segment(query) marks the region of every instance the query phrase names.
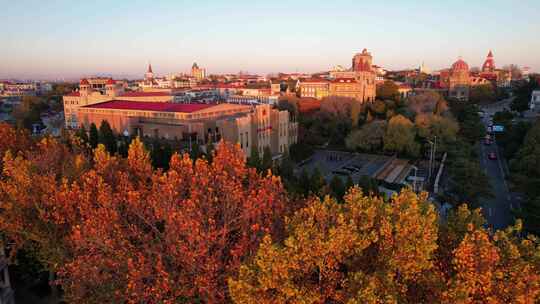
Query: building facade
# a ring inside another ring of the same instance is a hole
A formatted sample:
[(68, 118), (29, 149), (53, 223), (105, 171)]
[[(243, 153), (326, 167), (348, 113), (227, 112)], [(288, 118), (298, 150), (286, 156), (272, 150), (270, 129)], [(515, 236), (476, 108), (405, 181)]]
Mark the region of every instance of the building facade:
[(335, 96), (351, 98), (362, 101), (367, 100), (363, 94), (365, 91), (363, 90), (362, 83), (358, 81), (354, 78), (339, 78), (331, 81), (329, 87), (329, 96)]
[(191, 71), (191, 76), (195, 78), (198, 82), (199, 81), (206, 78), (206, 71), (204, 68), (200, 68), (197, 64), (198, 63), (193, 63), (193, 65)]
[(113, 100), (113, 99), (120, 100), (155, 102), (169, 102), (173, 101), (173, 96), (167, 92), (125, 92), (124, 87), (122, 84), (110, 78), (85, 78), (80, 81), (79, 86), (79, 90), (63, 96), (65, 124), (67, 128), (78, 128), (80, 124), (77, 118), (77, 112), (80, 107)]
[(311, 78), (309, 79), (305, 79), (299, 80), (299, 91), (300, 97), (305, 98), (314, 98), (320, 100), (330, 95), (330, 81), (324, 79), (318, 78)]
[(531, 99), (529, 105), (530, 110), (538, 113), (539, 111), (540, 113), (540, 90), (534, 90), (531, 95)]
[[(353, 92), (347, 91), (346, 95), (336, 95), (338, 96), (349, 97), (354, 95), (360, 102), (371, 102), (375, 100), (376, 94), (376, 78), (377, 74), (375, 69), (373, 67), (373, 59), (371, 53), (365, 49), (361, 52), (353, 56), (351, 69), (344, 71), (340, 71), (338, 70), (330, 72), (330, 76), (335, 79), (354, 79), (356, 84), (358, 84), (353, 87), (359, 91)], [(336, 91), (330, 88), (330, 95), (336, 94)], [(333, 87), (331, 83), (329, 87)]]
[(108, 121), (114, 131), (120, 134), (169, 139), (173, 139), (196, 142), (202, 146), (216, 143), (222, 139), (229, 142), (238, 143), (247, 158), (255, 148), (261, 156), (267, 146), (275, 157), (279, 157), (286, 153), (291, 145), (297, 142), (297, 123), (291, 120), (288, 111), (281, 111), (274, 109), (269, 105), (261, 105), (253, 106), (233, 104), (189, 104), (142, 102), (119, 100), (114, 100), (105, 102), (89, 105), (80, 108), (77, 114), (79, 123), (87, 128), (93, 123), (98, 125), (104, 120)]

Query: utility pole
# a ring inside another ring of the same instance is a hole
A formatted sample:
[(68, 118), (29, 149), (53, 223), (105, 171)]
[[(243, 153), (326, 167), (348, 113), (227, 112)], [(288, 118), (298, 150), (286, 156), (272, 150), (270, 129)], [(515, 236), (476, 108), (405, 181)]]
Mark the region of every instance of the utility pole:
[(427, 178), (428, 183), (428, 185), (431, 178), (432, 169), (433, 157), (433, 149), (434, 143), (432, 141), (428, 140), (428, 142), (430, 145), (430, 158), (429, 163), (428, 176), (428, 180)]
[(8, 269), (7, 258), (6, 260), (3, 244), (0, 244), (0, 304), (13, 304), (15, 303), (13, 290), (11, 288), (9, 274)]

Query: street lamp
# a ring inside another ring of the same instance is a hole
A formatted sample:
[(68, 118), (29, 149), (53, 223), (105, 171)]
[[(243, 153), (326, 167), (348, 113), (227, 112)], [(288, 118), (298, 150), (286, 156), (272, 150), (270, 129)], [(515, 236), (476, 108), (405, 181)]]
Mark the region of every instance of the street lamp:
[(437, 136), (434, 136), (434, 142), (427, 140), (430, 145), (430, 159), (429, 166), (428, 179), (428, 183), (430, 182), (432, 174), (434, 158), (435, 157), (437, 141)]

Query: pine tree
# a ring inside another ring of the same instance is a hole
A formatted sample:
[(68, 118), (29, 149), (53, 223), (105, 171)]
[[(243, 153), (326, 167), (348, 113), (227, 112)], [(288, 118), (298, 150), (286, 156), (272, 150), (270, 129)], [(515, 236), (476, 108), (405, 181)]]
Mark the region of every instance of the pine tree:
[(89, 142), (90, 146), (94, 149), (96, 148), (99, 142), (99, 136), (97, 128), (95, 124), (93, 122), (90, 126), (89, 133)]
[(99, 131), (99, 143), (102, 143), (106, 148), (109, 153), (114, 154), (117, 150), (117, 142), (112, 130), (109, 124), (106, 120), (103, 120), (100, 126)]
[(345, 187), (342, 180), (339, 176), (335, 175), (334, 175), (330, 183), (330, 187), (332, 194), (338, 201), (342, 200), (345, 193)]
[(263, 171), (267, 171), (267, 170), (272, 168), (272, 156), (271, 151), (269, 146), (266, 146), (263, 151), (263, 155), (261, 167), (262, 167), (261, 170)]
[(76, 136), (83, 142), (81, 143), (87, 144), (89, 141), (88, 135), (86, 130), (84, 126), (85, 125), (81, 125), (81, 127), (76, 131), (75, 136)]
[(259, 172), (261, 169), (261, 161), (259, 153), (257, 147), (253, 146), (252, 146), (251, 150), (251, 154), (249, 158), (247, 163), (249, 167), (256, 168)]

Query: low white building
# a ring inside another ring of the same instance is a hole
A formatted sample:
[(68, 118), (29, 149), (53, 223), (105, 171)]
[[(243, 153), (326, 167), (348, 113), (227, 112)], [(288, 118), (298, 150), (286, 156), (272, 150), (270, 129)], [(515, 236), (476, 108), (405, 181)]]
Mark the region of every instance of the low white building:
[(529, 104), (530, 110), (537, 112), (540, 112), (540, 90), (534, 90), (531, 95), (531, 99)]

